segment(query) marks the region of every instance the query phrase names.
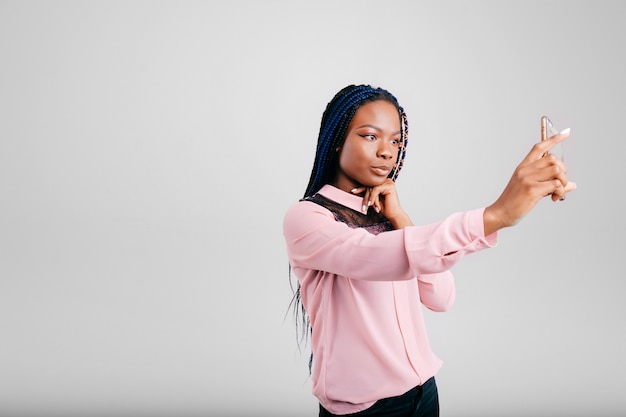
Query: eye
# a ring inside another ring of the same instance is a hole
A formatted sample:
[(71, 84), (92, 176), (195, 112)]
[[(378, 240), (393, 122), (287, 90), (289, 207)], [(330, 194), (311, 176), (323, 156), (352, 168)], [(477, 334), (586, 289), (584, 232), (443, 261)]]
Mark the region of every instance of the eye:
[(376, 134), (361, 134), (360, 136), (370, 141), (375, 141), (377, 139), (375, 135)]
[(393, 142), (391, 143), (398, 147), (401, 147), (402, 143), (402, 139), (398, 138), (399, 139), (394, 139), (390, 142)]

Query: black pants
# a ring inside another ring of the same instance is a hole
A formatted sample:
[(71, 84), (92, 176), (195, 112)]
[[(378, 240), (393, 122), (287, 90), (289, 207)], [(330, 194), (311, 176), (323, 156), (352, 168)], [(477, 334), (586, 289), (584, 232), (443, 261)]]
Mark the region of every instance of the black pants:
[[(366, 416), (371, 417), (439, 417), (439, 404), (437, 387), (433, 376), (422, 385), (415, 387), (402, 395), (379, 400), (368, 409), (355, 413), (344, 415), (339, 417), (362, 417)], [(320, 405), (319, 417), (334, 417), (337, 416), (327, 411)]]

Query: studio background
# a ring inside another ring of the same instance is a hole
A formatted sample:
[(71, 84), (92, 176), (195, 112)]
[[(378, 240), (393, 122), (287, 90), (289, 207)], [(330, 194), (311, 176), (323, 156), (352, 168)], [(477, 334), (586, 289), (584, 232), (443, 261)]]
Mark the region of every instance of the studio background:
[(389, 89), (406, 109), (411, 127), (406, 162), (397, 183), (402, 203), (416, 224), (438, 221), (450, 213), (485, 206), (496, 200), (517, 164), (539, 138), (539, 117), (549, 114), (558, 129), (573, 129), (564, 149), (570, 177), (579, 187), (563, 202), (543, 201), (514, 228), (502, 230), (498, 247), (465, 257), (453, 270), (457, 278), (457, 303), (451, 312), (426, 315), (432, 346), (445, 363), (437, 377), (443, 417), (502, 416), (617, 416), (626, 413), (625, 277), (622, 268), (625, 201), (623, 195), (625, 84), (626, 5), (619, 1), (120, 1), (0, 1), (0, 416), (314, 416), (318, 412), (307, 370), (308, 346), (299, 351), (288, 306), (292, 295), (282, 231), (283, 212), (303, 195), (311, 170), (322, 111), (335, 93), (349, 83), (367, 83)]

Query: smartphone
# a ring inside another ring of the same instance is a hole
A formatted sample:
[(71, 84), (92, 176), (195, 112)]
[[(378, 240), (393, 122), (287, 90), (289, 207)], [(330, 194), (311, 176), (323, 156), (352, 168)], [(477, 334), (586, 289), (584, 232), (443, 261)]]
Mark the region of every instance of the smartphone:
[[(541, 141), (545, 140), (559, 133), (559, 132), (554, 126), (550, 118), (546, 116), (541, 116)], [(559, 159), (563, 160), (563, 146), (562, 141), (552, 147), (548, 152), (554, 155)]]

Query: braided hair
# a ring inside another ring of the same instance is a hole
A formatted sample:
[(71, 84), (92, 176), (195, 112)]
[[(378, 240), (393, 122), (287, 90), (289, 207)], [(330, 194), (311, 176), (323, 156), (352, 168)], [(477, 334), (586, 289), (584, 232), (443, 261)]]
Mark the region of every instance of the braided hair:
[[(387, 90), (366, 85), (349, 85), (340, 90), (327, 105), (323, 114), (318, 139), (314, 163), (309, 182), (303, 197), (309, 197), (316, 193), (325, 185), (333, 182), (339, 166), (337, 148), (342, 146), (347, 134), (348, 127), (358, 109), (366, 103), (382, 100), (390, 103), (395, 106), (398, 111), (401, 123), (401, 143), (395, 165), (388, 177), (395, 181), (403, 165), (408, 138), (408, 122), (404, 110), (399, 104), (396, 98)], [(302, 303), (300, 282), (298, 282), (289, 306), (293, 311), (294, 320), (296, 324), (296, 335), (298, 346), (302, 341), (307, 341), (312, 332), (310, 319)], [(312, 352), (309, 359), (309, 373), (311, 373), (313, 357)], [(291, 265), (289, 265), (289, 275), (291, 284)]]
[(338, 163), (338, 154), (335, 150), (342, 145), (346, 137), (348, 127), (357, 110), (363, 105), (370, 102), (381, 100), (386, 101), (394, 105), (398, 110), (402, 125), (401, 136), (401, 145), (396, 163), (388, 177), (395, 181), (403, 165), (408, 137), (408, 122), (404, 111), (394, 96), (386, 90), (381, 88), (374, 88), (369, 85), (349, 85), (338, 92), (328, 104), (323, 114), (318, 139), (314, 164), (304, 197), (308, 197), (316, 193), (324, 185), (331, 182), (336, 174)]

